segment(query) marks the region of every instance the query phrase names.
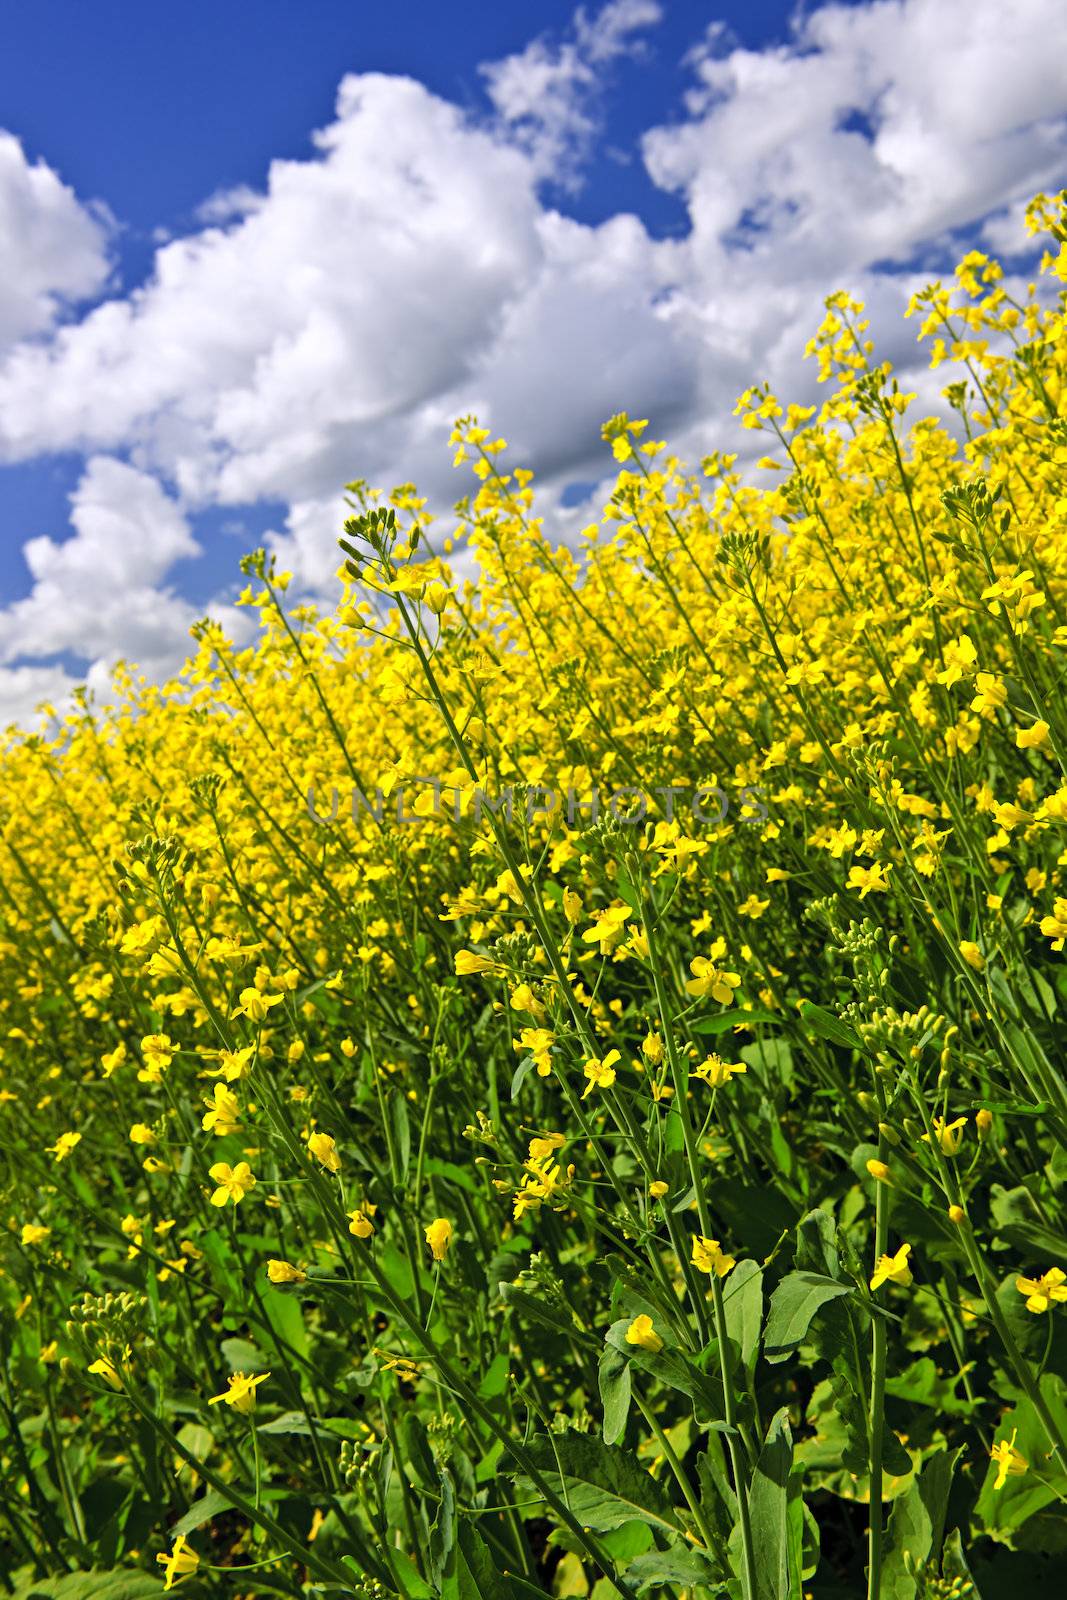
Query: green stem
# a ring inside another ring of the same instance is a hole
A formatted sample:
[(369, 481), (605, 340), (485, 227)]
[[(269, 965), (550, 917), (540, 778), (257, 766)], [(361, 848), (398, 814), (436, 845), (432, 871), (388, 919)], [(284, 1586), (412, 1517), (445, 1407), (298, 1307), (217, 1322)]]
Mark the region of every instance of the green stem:
[[(881, 1590), (883, 1525), (882, 1506), (883, 1465), (882, 1458), (887, 1342), (886, 1323), (883, 1317), (876, 1315), (872, 1319), (872, 1378), (869, 1417), (870, 1478), (869, 1521), (868, 1600), (879, 1600)], [(889, 1192), (886, 1184), (878, 1182), (876, 1186), (876, 1202), (874, 1267), (888, 1248)], [(879, 1132), (878, 1159), (884, 1162), (888, 1153), (888, 1144), (884, 1134)], [(876, 1076), (877, 1092), (882, 1095), (881, 1081)]]

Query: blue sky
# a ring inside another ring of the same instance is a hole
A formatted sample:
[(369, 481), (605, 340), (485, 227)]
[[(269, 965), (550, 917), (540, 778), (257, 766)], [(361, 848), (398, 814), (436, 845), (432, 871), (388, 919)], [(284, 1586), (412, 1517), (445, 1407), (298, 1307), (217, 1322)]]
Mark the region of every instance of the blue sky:
[(138, 7), (112, 0), (41, 0), (8, 11), (0, 67), (0, 222), (15, 250), (0, 295), (0, 723), (88, 673), (99, 689), (118, 656), (136, 656), (157, 676), (180, 662), (189, 621), (210, 606), (228, 626), (238, 554), (266, 538), (295, 570), (301, 592), (329, 597), (338, 485), (356, 473), (383, 485), (415, 477), (441, 507), (464, 488), (448, 474), (449, 417), (473, 405), (529, 459), (560, 514), (608, 473), (596, 436), (602, 417), (618, 407), (646, 413), (692, 454), (729, 439), (732, 399), (747, 382), (767, 376), (799, 393), (810, 381), (799, 356), (827, 292), (840, 285), (865, 293), (899, 363), (916, 360), (897, 323), (907, 289), (966, 239), (1017, 251), (1019, 206), (1032, 190), (1067, 181), (1067, 92), (1055, 64), (1067, 50), (1067, 10), (1056, 0), (888, 0), (832, 6), (608, 0), (607, 5), (379, 6), (318, 0)]
[[(458, 12), (423, 0), (393, 8), (350, 0), (256, 0), (256, 5), (188, 0), (180, 6), (135, 6), (127, 0), (38, 0), (7, 15), (0, 61), (0, 125), (19, 136), (30, 159), (45, 159), (81, 197), (104, 201), (120, 224), (114, 251), (123, 288), (134, 288), (152, 271), (158, 230), (177, 234), (196, 228), (196, 209), (216, 190), (263, 185), (272, 159), (312, 155), (311, 131), (330, 121), (339, 80), (347, 72), (374, 71), (411, 76), (481, 117), (490, 108), (478, 64), (520, 51), (535, 34), (566, 31), (575, 10), (570, 0), (540, 0), (536, 6), (471, 3)], [(685, 203), (653, 185), (635, 150), (645, 126), (669, 118), (687, 82), (682, 60), (711, 17), (723, 20), (739, 40), (756, 46), (786, 35), (795, 5), (769, 0), (750, 5), (673, 4), (641, 62), (620, 62), (603, 96), (604, 129), (576, 190), (547, 185), (560, 207), (589, 224), (632, 209), (658, 237), (689, 231)], [(68, 453), (0, 468), (0, 605), (21, 597), (31, 585), (21, 546), (33, 534), (62, 532), (83, 457)], [(240, 520), (248, 535), (205, 526), (204, 553), (174, 575), (180, 586), (202, 602), (232, 576), (237, 554), (277, 517), (275, 502), (261, 516), (246, 508)]]

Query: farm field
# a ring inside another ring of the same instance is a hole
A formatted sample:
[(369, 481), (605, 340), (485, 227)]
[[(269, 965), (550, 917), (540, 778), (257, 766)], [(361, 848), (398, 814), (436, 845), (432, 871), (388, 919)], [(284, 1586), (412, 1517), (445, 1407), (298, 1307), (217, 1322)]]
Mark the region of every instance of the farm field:
[[(808, 351), (824, 384), (818, 409), (752, 386), (737, 402), (738, 450), (765, 452), (749, 471), (729, 454), (689, 463), (625, 413), (603, 427), (616, 488), (572, 550), (539, 514), (533, 477), (472, 417), (455, 424), (457, 517), (430, 519), (416, 488), (349, 484), (334, 615), (287, 604), (287, 578), (262, 551), (243, 561), (258, 640), (242, 649), (205, 623), (181, 677), (162, 687), (122, 673), (112, 708), (84, 701), (44, 734), (10, 733), (0, 763), (0, 1592), (26, 1600), (224, 1600), (273, 1595), (519, 1600), (536, 1595), (756, 1600), (1053, 1595), (1067, 1582), (1067, 1090), (1064, 1069), (1067, 915), (1067, 211), (1041, 196), (1027, 213), (1045, 260), (1026, 297), (1008, 294), (997, 262), (975, 251), (909, 308), (953, 418), (950, 429), (899, 388), (853, 299), (834, 293)], [(464, 541), (477, 554), (477, 583), (449, 566)]]

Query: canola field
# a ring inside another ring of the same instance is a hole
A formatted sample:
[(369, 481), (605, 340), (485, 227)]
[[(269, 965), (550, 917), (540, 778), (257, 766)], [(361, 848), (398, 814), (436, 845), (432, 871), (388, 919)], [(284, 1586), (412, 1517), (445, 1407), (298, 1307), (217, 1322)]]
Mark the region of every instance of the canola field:
[[(533, 477), (473, 418), (456, 424), (457, 517), (430, 519), (415, 489), (349, 485), (334, 614), (288, 604), (286, 575), (260, 552), (243, 563), (258, 636), (242, 649), (205, 622), (185, 671), (162, 688), (123, 673), (110, 708), (83, 701), (44, 733), (9, 732), (0, 762), (0, 1593), (35, 1600), (336, 1596), (511, 1600), (540, 1595), (728, 1600), (1020, 1596), (1067, 1582), (1067, 1034), (1067, 211), (1041, 196), (1027, 214), (1044, 261), (1026, 293), (1010, 293), (998, 263), (973, 252), (908, 307), (952, 417), (939, 422), (881, 364), (858, 302), (836, 293), (809, 348), (826, 396), (816, 409), (753, 387), (737, 403), (738, 450), (765, 452), (744, 474), (729, 453), (688, 464), (623, 413), (603, 428), (618, 479), (598, 518), (569, 549), (539, 514)], [(477, 583), (449, 566), (462, 544), (477, 553)]]

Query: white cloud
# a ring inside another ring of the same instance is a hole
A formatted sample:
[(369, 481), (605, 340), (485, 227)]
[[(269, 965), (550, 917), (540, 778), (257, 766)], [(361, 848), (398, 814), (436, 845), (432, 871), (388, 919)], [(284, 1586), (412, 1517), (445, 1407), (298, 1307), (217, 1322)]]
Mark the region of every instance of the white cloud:
[(695, 60), (702, 91), (691, 98), (692, 117), (676, 127), (656, 129), (645, 137), (645, 156), (655, 181), (685, 193), (693, 217), (693, 251), (706, 271), (715, 256), (746, 260), (768, 279), (794, 282), (798, 272), (829, 277), (883, 260), (903, 261), (920, 245), (1062, 177), (1067, 131), (1067, 10), (1055, 0), (1018, 0), (1011, 8), (986, 0), (963, 7), (940, 0), (878, 0), (870, 6), (821, 8), (804, 21), (793, 44), (766, 51), (718, 53), (718, 36)]
[(33, 714), (40, 705), (47, 703), (59, 709), (66, 700), (73, 682), (61, 666), (23, 665), (15, 668), (0, 668), (0, 730), (6, 730), (13, 725), (25, 727), (33, 718)]
[(3, 271), (0, 277), (0, 353), (23, 337), (47, 330), (65, 306), (93, 296), (105, 286), (109, 268), (107, 252), (111, 222), (103, 208), (85, 207), (44, 162), (29, 163), (18, 139), (0, 129), (0, 236), (3, 240)]
[(1025, 224), (1025, 214), (1029, 196), (1017, 201), (986, 219), (981, 230), (982, 247), (1003, 260), (1033, 253), (1033, 236), (1028, 234)]
[[(190, 649), (189, 628), (201, 613), (163, 582), (176, 561), (201, 553), (184, 515), (156, 479), (116, 459), (99, 456), (90, 459), (70, 501), (73, 537), (59, 544), (47, 537), (33, 538), (22, 549), (33, 580), (31, 593), (0, 612), (0, 724), (6, 707), (25, 714), (43, 697), (61, 700), (73, 683), (60, 666), (11, 665), (26, 656), (46, 657), (70, 652), (89, 661), (89, 677), (102, 689), (116, 661), (128, 657), (154, 678), (166, 677), (180, 666)], [(239, 636), (248, 630), (245, 618), (231, 608), (215, 606), (210, 612), (223, 616)]]
[[(342, 483), (358, 474), (383, 487), (413, 478), (440, 508), (468, 486), (451, 473), (444, 439), (453, 416), (476, 410), (535, 468), (550, 496), (570, 479), (597, 479), (605, 469), (598, 424), (617, 408), (648, 416), (692, 457), (737, 437), (730, 413), (738, 391), (764, 376), (792, 398), (814, 388), (800, 355), (830, 289), (844, 286), (867, 297), (882, 352), (901, 365), (917, 360), (914, 325), (899, 321), (904, 297), (926, 274), (885, 269), (951, 247), (951, 231), (970, 225), (992, 240), (1013, 239), (1022, 200), (1067, 178), (1067, 11), (1058, 0), (883, 1), (825, 8), (802, 20), (790, 42), (760, 51), (727, 48), (719, 28), (691, 55), (696, 85), (674, 123), (647, 131), (642, 150), (653, 181), (682, 195), (693, 225), (687, 239), (655, 240), (632, 215), (592, 227), (562, 217), (542, 200), (547, 139), (566, 166), (596, 123), (601, 68), (636, 45), (661, 14), (653, 0), (614, 0), (591, 21), (581, 13), (562, 44), (543, 40), (486, 71), (495, 114), (482, 125), (411, 80), (372, 74), (342, 80), (334, 121), (317, 135), (314, 159), (273, 163), (264, 192), (238, 191), (209, 201), (199, 231), (160, 246), (149, 283), (15, 349), (0, 365), (0, 458), (27, 459), (49, 450), (78, 450), (91, 458), (74, 502), (74, 539), (30, 543), (34, 593), (0, 616), (1, 658), (15, 664), (71, 647), (104, 663), (119, 652), (161, 663), (175, 650), (190, 609), (167, 588), (198, 508), (279, 498), (288, 509), (273, 540), (306, 592), (331, 592)], [(109, 575), (93, 592), (90, 568)]]
[(530, 156), (539, 175), (565, 187), (577, 187), (581, 163), (597, 130), (597, 101), (603, 67), (620, 56), (641, 53), (641, 33), (662, 21), (663, 11), (657, 0), (609, 0), (592, 18), (581, 7), (576, 14), (572, 37), (559, 42), (543, 36), (533, 40), (520, 52), (481, 67), (502, 131)]
[(115, 449), (134, 443), (190, 497), (233, 502), (278, 493), (294, 498), (334, 486), (353, 470), (362, 429), (406, 412), (467, 373), (539, 252), (533, 176), (525, 157), (465, 124), (459, 112), (413, 81), (370, 75), (341, 82), (337, 120), (317, 136), (318, 160), (274, 162), (263, 203), (228, 228), (210, 227), (159, 249), (152, 281), (124, 300), (107, 302), (46, 345), (23, 345), (0, 372), (0, 448), (16, 458), (48, 448)]
[(899, 312), (914, 280), (884, 268), (926, 255), (934, 263), (951, 247), (951, 234), (1067, 178), (1067, 10), (1054, 0), (1020, 0), (1014, 8), (984, 0), (963, 7), (940, 0), (878, 0), (869, 6), (825, 6), (799, 23), (792, 43), (761, 51), (726, 49), (718, 27), (692, 58), (700, 87), (689, 97), (687, 118), (646, 133), (643, 153), (654, 181), (683, 195), (691, 217), (691, 234), (680, 244), (675, 314), (701, 349), (701, 423), (725, 417), (732, 394), (758, 376), (792, 389), (809, 383), (799, 356), (831, 288), (846, 287), (868, 299), (882, 354), (898, 362), (917, 360), (913, 325), (901, 325)]

